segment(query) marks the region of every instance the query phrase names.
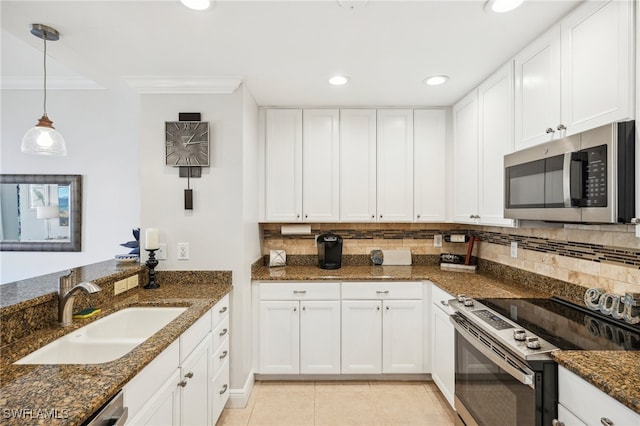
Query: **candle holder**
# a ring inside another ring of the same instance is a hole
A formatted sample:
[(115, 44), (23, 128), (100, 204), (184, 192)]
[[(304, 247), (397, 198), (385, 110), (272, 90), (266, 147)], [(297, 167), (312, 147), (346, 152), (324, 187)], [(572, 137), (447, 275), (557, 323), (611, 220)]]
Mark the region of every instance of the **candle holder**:
[(146, 249), (149, 253), (149, 257), (145, 264), (149, 269), (149, 283), (143, 287), (146, 289), (151, 289), (160, 288), (159, 284), (156, 283), (155, 278), (155, 268), (158, 264), (158, 260), (155, 257), (155, 251), (158, 249)]

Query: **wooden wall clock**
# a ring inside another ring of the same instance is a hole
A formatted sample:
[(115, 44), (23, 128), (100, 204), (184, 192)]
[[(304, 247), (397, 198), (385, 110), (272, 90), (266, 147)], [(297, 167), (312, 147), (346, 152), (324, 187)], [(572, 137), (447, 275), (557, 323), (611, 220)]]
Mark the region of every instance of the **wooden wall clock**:
[(172, 122), (165, 122), (165, 164), (169, 166), (209, 166), (209, 122), (195, 121), (174, 121)]

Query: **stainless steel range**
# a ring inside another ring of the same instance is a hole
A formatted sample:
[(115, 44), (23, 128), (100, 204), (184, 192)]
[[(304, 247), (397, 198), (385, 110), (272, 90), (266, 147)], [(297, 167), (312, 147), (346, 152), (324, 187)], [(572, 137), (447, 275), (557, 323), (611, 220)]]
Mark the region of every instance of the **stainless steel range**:
[(551, 425), (557, 416), (557, 366), (548, 354), (555, 350), (640, 350), (640, 328), (620, 323), (560, 299), (482, 299), (474, 300), (461, 295), (449, 302), (456, 313), (450, 317), (456, 330), (455, 405), (462, 425), (537, 425)]

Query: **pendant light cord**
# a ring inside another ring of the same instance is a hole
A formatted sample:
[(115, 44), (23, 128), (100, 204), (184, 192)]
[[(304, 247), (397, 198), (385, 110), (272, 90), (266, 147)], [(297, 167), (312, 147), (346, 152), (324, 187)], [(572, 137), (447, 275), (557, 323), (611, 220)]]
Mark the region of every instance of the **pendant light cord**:
[(47, 117), (46, 103), (47, 105), (47, 69), (46, 65), (47, 49), (47, 34), (45, 33), (43, 38), (44, 42), (44, 61), (43, 59), (44, 67), (44, 92), (43, 111), (43, 115)]

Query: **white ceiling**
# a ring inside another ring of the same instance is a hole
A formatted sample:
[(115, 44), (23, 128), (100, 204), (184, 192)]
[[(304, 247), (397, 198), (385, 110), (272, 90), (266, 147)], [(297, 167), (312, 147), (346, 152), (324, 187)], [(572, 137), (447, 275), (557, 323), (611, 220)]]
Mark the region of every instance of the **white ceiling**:
[[(538, 35), (579, 4), (580, 0), (528, 0), (517, 10), (504, 14), (485, 13), (483, 0), (380, 1), (370, 0), (365, 6), (351, 10), (340, 7), (337, 1), (218, 1), (212, 9), (202, 13), (188, 10), (177, 0), (151, 1), (9, 1), (0, 2), (3, 34), (1, 73), (3, 79), (22, 77), (38, 78), (42, 72), (42, 41), (29, 33), (30, 24), (38, 22), (52, 26), (61, 32), (61, 41), (48, 43), (50, 77), (84, 76), (107, 87), (120, 79), (139, 77), (187, 82), (191, 79), (240, 77), (260, 106), (444, 106), (453, 104)], [(432, 74), (449, 74), (450, 83), (437, 87), (425, 86), (421, 80)], [(326, 80), (336, 72), (351, 76), (349, 86), (331, 87)]]

